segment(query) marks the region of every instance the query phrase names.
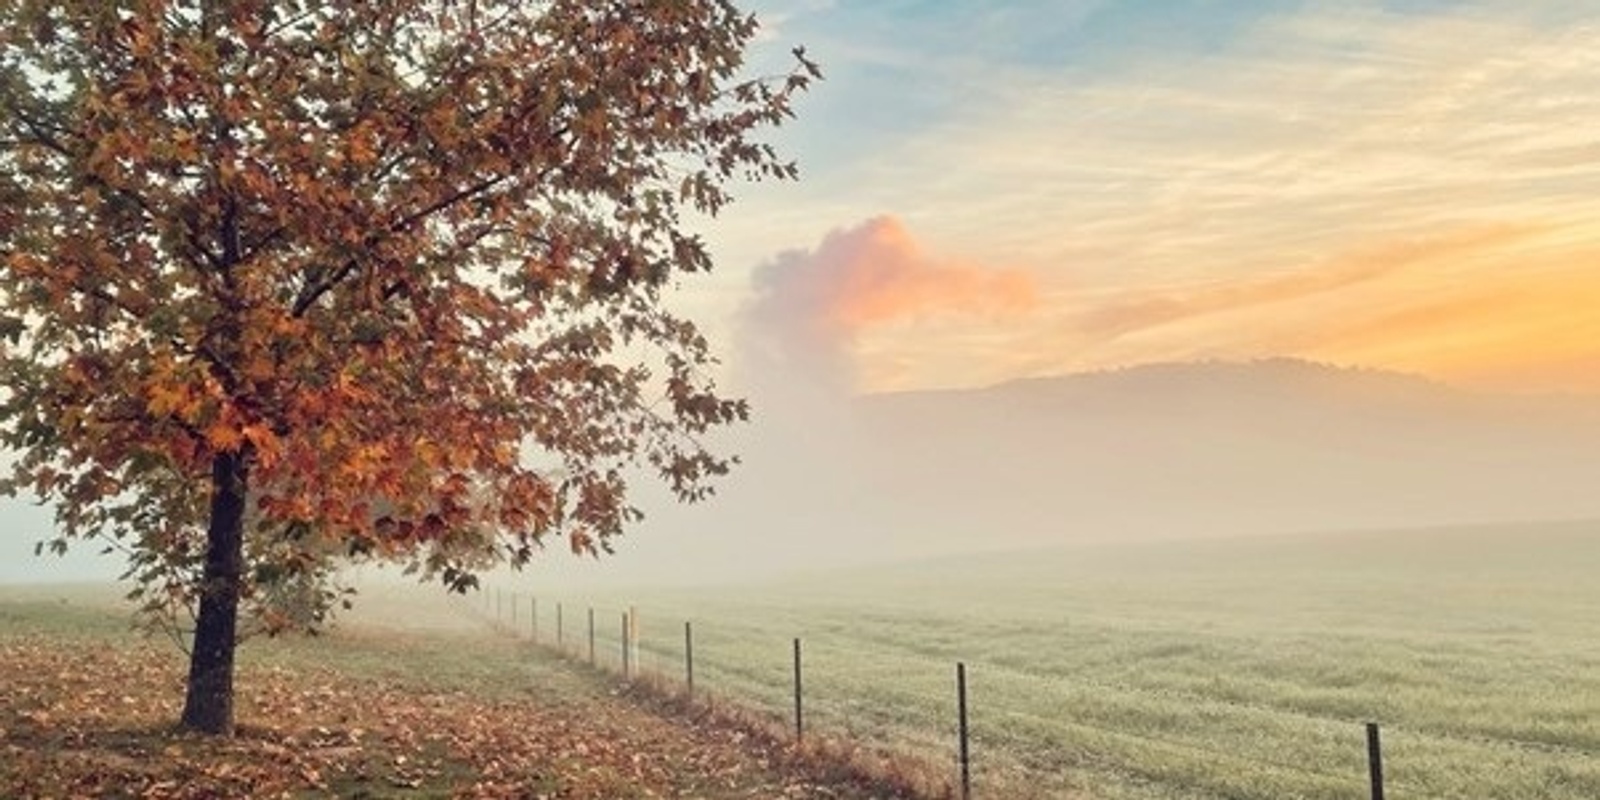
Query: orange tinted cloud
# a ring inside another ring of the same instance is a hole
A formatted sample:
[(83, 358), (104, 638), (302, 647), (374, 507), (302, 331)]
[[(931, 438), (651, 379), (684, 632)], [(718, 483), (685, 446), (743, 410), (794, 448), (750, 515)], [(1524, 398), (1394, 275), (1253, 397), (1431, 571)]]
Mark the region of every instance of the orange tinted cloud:
[(1534, 233), (1537, 229), (1525, 226), (1497, 225), (1476, 227), (1437, 236), (1384, 243), (1332, 259), (1324, 264), (1264, 279), (1244, 279), (1197, 288), (1170, 289), (1157, 296), (1144, 296), (1111, 302), (1084, 315), (1072, 323), (1080, 332), (1094, 338), (1111, 338), (1196, 317), (1294, 301), (1339, 291), (1390, 276), (1408, 268), (1453, 259), (1509, 245)]
[(745, 310), (745, 329), (751, 367), (807, 372), (812, 379), (835, 382), (841, 388), (853, 388), (855, 376), (852, 350), (859, 337), (870, 329), (901, 321), (956, 316), (1003, 318), (1027, 312), (1038, 302), (1032, 277), (1018, 270), (997, 270), (933, 256), (922, 249), (902, 223), (892, 216), (879, 216), (854, 227), (830, 232), (814, 250), (786, 252), (759, 269), (755, 277), (757, 297)]
[(1312, 355), (1426, 373), (1450, 382), (1514, 391), (1600, 390), (1600, 318), (1592, 312), (1600, 303), (1600, 277), (1584, 266), (1600, 262), (1600, 252), (1590, 251), (1557, 255), (1563, 264), (1532, 256), (1505, 263), (1501, 272), (1480, 276), (1443, 298), (1420, 298), (1396, 311), (1338, 325), (1328, 323), (1317, 344), (1307, 349)]
[(1206, 359), (1240, 360), (1285, 356), (1424, 374), (1447, 382), (1503, 390), (1600, 389), (1600, 316), (1593, 313), (1600, 301), (1600, 226), (1552, 220), (1452, 227), (1355, 245), (1325, 260), (1308, 262), (1291, 272), (1222, 274), (1211, 283), (1082, 288), (1036, 316), (1053, 320), (1049, 326), (1004, 351), (1014, 373), (1040, 375), (1154, 362)]
[(1029, 309), (1036, 300), (1032, 279), (1016, 270), (988, 270), (975, 266), (936, 260), (921, 249), (898, 219), (883, 215), (859, 226), (830, 234), (807, 259), (789, 262), (781, 274), (770, 272), (776, 291), (806, 286), (796, 297), (812, 300), (811, 321), (834, 332), (849, 335), (902, 318), (938, 314), (1008, 314)]

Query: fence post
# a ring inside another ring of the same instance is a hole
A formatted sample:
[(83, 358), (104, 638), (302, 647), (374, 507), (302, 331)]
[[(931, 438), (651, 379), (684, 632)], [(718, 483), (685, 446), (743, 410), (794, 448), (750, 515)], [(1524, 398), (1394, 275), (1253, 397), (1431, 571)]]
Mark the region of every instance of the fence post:
[(563, 604), (558, 601), (556, 609), (556, 641), (558, 650), (564, 650), (563, 617)]
[(801, 656), (801, 642), (800, 638), (794, 638), (793, 643), (794, 690), (794, 704), (796, 739), (798, 744), (803, 741), (802, 677)]
[(518, 595), (514, 591), (511, 596), (510, 611), (510, 623), (512, 627), (512, 633), (515, 637), (515, 628), (517, 621), (517, 615)]
[(1366, 733), (1372, 800), (1384, 800), (1384, 781), (1383, 777), (1381, 747), (1379, 727), (1377, 723), (1368, 722), (1366, 726)]
[(538, 609), (537, 596), (530, 597), (530, 632), (531, 638), (534, 644), (538, 644)]
[(685, 662), (687, 690), (689, 698), (693, 699), (694, 687), (693, 647), (692, 640), (692, 629), (690, 621), (684, 621)]
[(625, 640), (625, 648), (629, 653), (629, 662), (636, 674), (643, 674), (642, 655), (638, 647), (639, 633), (639, 615), (635, 606), (630, 605), (627, 611), (628, 625)]
[(631, 662), (629, 649), (630, 629), (630, 620), (628, 612), (624, 611), (621, 615), (620, 639), (621, 643), (621, 664), (623, 679), (631, 678)]
[(588, 647), (589, 659), (592, 666), (596, 665), (595, 646), (595, 620), (593, 607), (588, 608)]
[(964, 662), (958, 662), (956, 666), (958, 717), (959, 765), (960, 786), (962, 800), (970, 799), (969, 742), (966, 672)]

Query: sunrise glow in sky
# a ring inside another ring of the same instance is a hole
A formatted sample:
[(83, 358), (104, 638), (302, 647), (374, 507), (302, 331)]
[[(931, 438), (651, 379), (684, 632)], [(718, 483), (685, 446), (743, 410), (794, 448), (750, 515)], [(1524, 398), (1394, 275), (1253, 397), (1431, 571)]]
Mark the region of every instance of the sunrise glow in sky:
[(980, 385), (1011, 378), (1165, 361), (1286, 356), (1419, 373), (1464, 386), (1515, 391), (1600, 391), (1600, 5), (1562, 2), (1281, 2), (1090, 0), (975, 2), (767, 0), (756, 7), (769, 26), (755, 62), (778, 65), (790, 46), (803, 43), (827, 74), (777, 141), (803, 165), (802, 183), (756, 187), (707, 228), (722, 270), (714, 281), (689, 287), (696, 312), (731, 339), (755, 316), (800, 357), (834, 363), (856, 389), (871, 390)]

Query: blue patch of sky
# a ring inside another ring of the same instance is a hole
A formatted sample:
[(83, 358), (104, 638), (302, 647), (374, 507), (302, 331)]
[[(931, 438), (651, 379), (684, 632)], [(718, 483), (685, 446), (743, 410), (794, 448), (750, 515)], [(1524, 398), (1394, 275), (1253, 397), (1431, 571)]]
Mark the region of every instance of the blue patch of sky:
[(1247, 4), (1228, 0), (1027, 0), (1002, 4), (946, 0), (898, 0), (891, 2), (841, 4), (808, 14), (810, 31), (828, 39), (838, 38), (876, 49), (891, 49), (926, 65), (980, 63), (1045, 68), (1095, 69), (1110, 66), (1134, 52), (1180, 55), (1220, 49), (1261, 16), (1295, 10), (1306, 0), (1259, 0)]
[[(1045, 76), (1050, 81), (1096, 81), (1152, 67), (1168, 69), (1228, 53), (1271, 18), (1329, 9), (1311, 0), (1023, 0), (998, 4), (973, 0), (836, 0), (764, 0), (755, 10), (781, 20), (777, 40), (765, 46), (768, 58), (803, 42), (829, 76), (800, 104), (801, 116), (779, 135), (812, 171), (847, 175), (858, 162), (889, 157), (910, 138), (954, 119), (981, 119), (1005, 82)], [(1493, 9), (1552, 25), (1595, 16), (1561, 3), (1498, 4), (1503, 0), (1365, 0), (1362, 5), (1405, 16)], [(1359, 51), (1359, 40), (1345, 43)]]
[(1304, 0), (1262, 0), (1246, 3), (1229, 0), (1120, 0), (1103, 4), (1078, 27), (1070, 39), (1058, 42), (1058, 57), (1065, 63), (1105, 71), (1114, 71), (1132, 64), (1156, 60), (1190, 60), (1225, 51), (1264, 18), (1293, 13), (1305, 6)]
[(1262, 0), (1248, 4), (1223, 0), (1026, 0), (1002, 4), (944, 0), (889, 0), (884, 2), (795, 5), (776, 1), (756, 10), (781, 20), (777, 40), (769, 44), (766, 59), (796, 43), (805, 44), (829, 77), (803, 101), (801, 118), (784, 135), (804, 142), (805, 157), (812, 163), (846, 169), (855, 158), (874, 158), (891, 151), (908, 136), (958, 116), (981, 113), (985, 99), (1003, 87), (996, 84), (1032, 73), (1090, 78), (1154, 59), (1190, 59), (1221, 50), (1264, 15), (1295, 10), (1302, 0)]

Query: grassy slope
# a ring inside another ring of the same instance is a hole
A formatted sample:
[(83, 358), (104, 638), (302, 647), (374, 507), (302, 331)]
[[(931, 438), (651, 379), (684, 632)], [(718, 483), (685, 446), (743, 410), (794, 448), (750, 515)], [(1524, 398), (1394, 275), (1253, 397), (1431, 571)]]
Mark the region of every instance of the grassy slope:
[[(1382, 722), (1390, 792), (1405, 797), (1600, 798), (1600, 614), (1600, 524), (1518, 526), (1106, 548), (1004, 555), (853, 572), (779, 587), (630, 594), (642, 610), (647, 663), (675, 673), (682, 658), (680, 618), (694, 618), (699, 686), (746, 698), (780, 717), (788, 704), (789, 636), (806, 640), (807, 702), (813, 724), (903, 746), (948, 764), (953, 734), (952, 664), (969, 663), (979, 785), (1006, 796), (1080, 794), (1103, 798), (1345, 798), (1362, 794), (1366, 775), (1362, 721)], [(615, 597), (603, 611), (602, 652), (614, 651)]]
[(400, 608), (401, 594), (368, 597), (382, 617), (422, 619), (421, 633), (366, 625), (323, 639), (250, 642), (243, 650), (239, 681), (240, 736), (230, 740), (208, 740), (172, 732), (181, 699), (183, 660), (170, 644), (137, 638), (102, 593), (43, 588), (0, 592), (0, 796), (283, 797), (866, 797), (885, 794), (809, 755), (701, 716), (671, 720), (643, 708), (607, 677), (550, 657), (480, 624), (461, 626), (475, 611), (463, 603)]

